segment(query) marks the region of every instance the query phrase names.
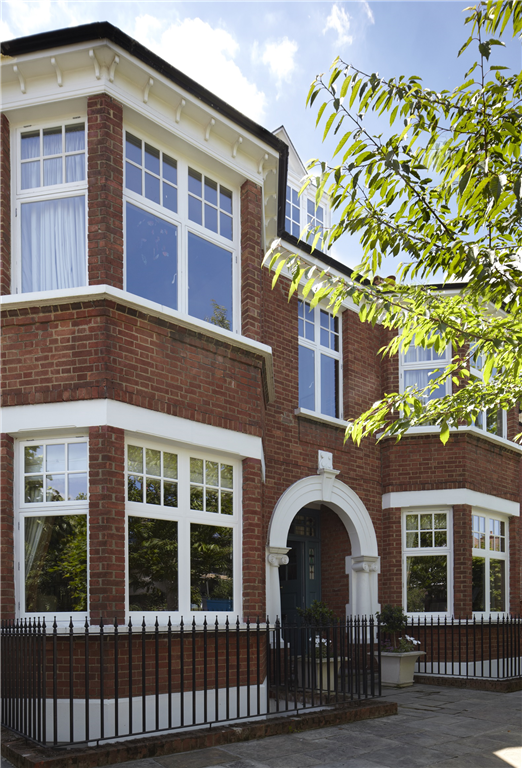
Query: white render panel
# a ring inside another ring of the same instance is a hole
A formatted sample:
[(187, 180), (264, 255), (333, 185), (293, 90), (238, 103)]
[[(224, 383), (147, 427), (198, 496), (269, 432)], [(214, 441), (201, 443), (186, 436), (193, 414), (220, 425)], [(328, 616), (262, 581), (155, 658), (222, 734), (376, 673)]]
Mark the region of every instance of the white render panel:
[(428, 507), (444, 505), (449, 506), (464, 504), (512, 516), (520, 516), (520, 504), (503, 498), (465, 488), (446, 489), (415, 491), (393, 492), (382, 495), (382, 508)]

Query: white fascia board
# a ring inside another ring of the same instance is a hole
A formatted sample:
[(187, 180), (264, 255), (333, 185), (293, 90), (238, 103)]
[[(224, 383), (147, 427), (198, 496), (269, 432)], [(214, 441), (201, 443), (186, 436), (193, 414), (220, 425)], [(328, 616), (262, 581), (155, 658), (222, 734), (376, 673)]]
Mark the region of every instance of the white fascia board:
[(146, 299), (138, 297), (121, 289), (106, 285), (94, 285), (85, 287), (9, 295), (0, 297), (0, 310), (5, 310), (58, 305), (80, 301), (90, 301), (108, 300), (117, 302), (125, 306), (175, 324), (196, 333), (205, 335), (263, 358), (265, 362), (269, 403), (275, 399), (275, 390), (272, 347), (219, 327), (211, 323), (195, 318)]
[(264, 456), (262, 438), (189, 420), (109, 399), (95, 399), (78, 401), (5, 407), (0, 410), (0, 431), (18, 438), (32, 437), (37, 433), (42, 436), (49, 433), (83, 431), (91, 427), (106, 425), (152, 439), (162, 439), (175, 442), (188, 447), (202, 448), (220, 453), (226, 453), (241, 458), (252, 458), (260, 460), (264, 467)]
[(465, 488), (456, 489), (442, 489), (415, 491), (394, 492), (383, 494), (382, 499), (382, 509), (394, 508), (435, 507), (442, 506), (467, 505), (511, 516), (520, 517), (520, 504), (503, 498)]

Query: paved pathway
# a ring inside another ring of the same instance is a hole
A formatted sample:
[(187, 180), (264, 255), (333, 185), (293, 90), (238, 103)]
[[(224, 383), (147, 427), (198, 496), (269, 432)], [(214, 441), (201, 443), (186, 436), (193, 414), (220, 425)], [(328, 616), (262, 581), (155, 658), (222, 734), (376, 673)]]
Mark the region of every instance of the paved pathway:
[[(522, 768), (522, 697), (519, 692), (507, 694), (422, 685), (407, 689), (385, 689), (385, 697), (399, 702), (399, 714), (395, 716), (212, 748), (181, 754), (123, 763), (117, 768), (411, 768), (436, 766), (440, 768)], [(9, 764), (2, 760), (2, 768), (9, 768)]]

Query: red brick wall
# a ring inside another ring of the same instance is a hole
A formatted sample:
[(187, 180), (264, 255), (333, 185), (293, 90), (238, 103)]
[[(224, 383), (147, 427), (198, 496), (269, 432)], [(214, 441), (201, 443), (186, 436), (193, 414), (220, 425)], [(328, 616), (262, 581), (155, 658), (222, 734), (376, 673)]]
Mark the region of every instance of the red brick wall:
[(11, 293), (11, 179), (10, 156), (10, 134), (9, 121), (3, 112), (0, 117), (0, 294), (5, 295)]
[(88, 97), (87, 107), (88, 123), (88, 264), (89, 284), (106, 284), (123, 289), (123, 145), (122, 106), (105, 93)]
[(0, 571), (2, 582), (0, 592), (0, 618), (5, 619), (14, 619), (15, 611), (14, 531), (13, 484), (14, 470), (13, 466), (14, 456), (14, 446), (13, 439), (10, 435), (2, 434), (0, 439)]
[(382, 517), (382, 536), (379, 542), (379, 549), (381, 560), (381, 573), (379, 579), (379, 601), (382, 607), (387, 604), (398, 606), (403, 606), (402, 585), (402, 539), (401, 518), (402, 512), (401, 508), (388, 508), (383, 510)]
[(454, 505), (453, 510), (453, 563), (454, 591), (453, 616), (460, 618), (472, 618), (472, 588), (471, 584), (472, 564), (472, 507), (468, 505)]
[(243, 526), (242, 535), (243, 545), (242, 552), (243, 574), (243, 617), (256, 622), (258, 616), (262, 620), (266, 616), (265, 583), (265, 542), (260, 511), (262, 503), (261, 461), (254, 459), (243, 459), (243, 481), (242, 506)]
[(260, 288), (261, 284), (262, 238), (262, 189), (251, 181), (246, 181), (241, 188), (241, 296), (242, 334), (258, 341), (261, 337), (261, 297)]
[(520, 560), (522, 551), (522, 517), (512, 517), (509, 521), (509, 583), (510, 587), (509, 604), (509, 610), (512, 615), (522, 615), (522, 569)]
[(322, 599), (335, 613), (338, 618), (344, 618), (346, 614), (346, 606), (349, 602), (349, 577), (346, 573), (346, 556), (351, 555), (351, 545), (346, 529), (337, 514), (322, 504), (320, 521), (321, 531), (321, 581)]
[(124, 431), (106, 426), (89, 428), (89, 481), (90, 485), (89, 508), (89, 599), (91, 620), (98, 622), (101, 616), (107, 623), (113, 623), (115, 618), (120, 622), (125, 621), (125, 487), (124, 474), (125, 462)]

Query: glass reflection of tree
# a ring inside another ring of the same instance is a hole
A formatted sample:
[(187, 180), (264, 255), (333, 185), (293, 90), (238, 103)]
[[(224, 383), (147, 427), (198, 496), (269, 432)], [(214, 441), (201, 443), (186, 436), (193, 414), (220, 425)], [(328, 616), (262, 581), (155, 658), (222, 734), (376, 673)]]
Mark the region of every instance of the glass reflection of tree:
[(178, 568), (177, 523), (166, 520), (129, 517), (129, 566), (130, 610), (178, 610)]
[[(25, 520), (26, 530), (25, 556), (26, 568), (26, 611), (87, 611), (87, 515), (68, 515), (52, 517), (30, 518)], [(32, 530), (35, 526), (40, 526), (36, 532)]]
[(217, 326), (225, 329), (230, 330), (230, 322), (227, 317), (227, 313), (228, 311), (226, 307), (217, 303), (214, 299), (211, 300), (213, 307), (213, 315), (209, 317), (205, 317), (205, 321), (213, 324)]
[(445, 611), (447, 607), (447, 565), (446, 556), (435, 555), (431, 556), (407, 557), (408, 574), (407, 595), (407, 612), (413, 612), (426, 611), (430, 612), (437, 611)]
[(216, 600), (232, 600), (233, 592), (233, 579), (232, 546), (233, 532), (231, 528), (227, 528), (198, 524), (191, 524), (191, 601), (194, 606), (204, 607), (209, 599)]

